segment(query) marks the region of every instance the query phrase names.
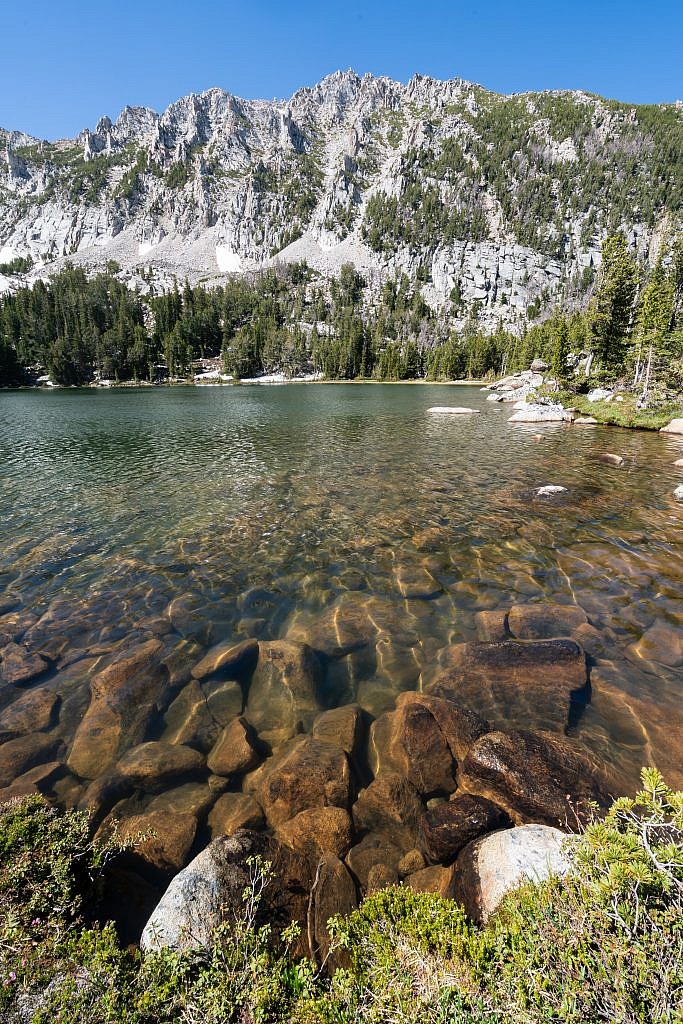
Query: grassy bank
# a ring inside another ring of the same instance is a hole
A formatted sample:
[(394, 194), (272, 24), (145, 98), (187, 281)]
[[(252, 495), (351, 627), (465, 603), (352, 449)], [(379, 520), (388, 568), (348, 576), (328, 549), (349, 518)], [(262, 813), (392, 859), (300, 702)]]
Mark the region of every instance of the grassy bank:
[(637, 408), (637, 395), (624, 393), (622, 401), (598, 401), (590, 402), (585, 395), (562, 391), (558, 397), (565, 407), (574, 409), (582, 416), (591, 416), (597, 420), (599, 424), (610, 425), (634, 429), (658, 430), (665, 426), (674, 418), (682, 416), (683, 405), (680, 401), (667, 403), (656, 407), (641, 410)]
[(102, 873), (115, 850), (92, 845), (87, 816), (78, 812), (57, 813), (36, 796), (0, 808), (0, 892), (2, 896), (0, 939), (0, 1012), (3, 1020), (59, 1024), (122, 1022), (129, 1024), (292, 1022), (299, 1024), (377, 1024), (381, 1022), (439, 1024), (549, 1024), (554, 1021), (668, 1024), (681, 1020), (683, 925), (683, 793), (671, 793), (654, 770), (646, 770), (637, 800), (618, 800), (607, 816), (570, 841), (573, 873), (512, 892), (486, 927), (476, 928), (454, 902), (398, 886), (371, 895), (349, 918), (333, 924), (338, 959), (346, 965), (331, 976), (307, 960), (291, 957), (292, 929), (274, 944), (268, 925), (258, 919), (257, 880), (244, 905), (252, 910), (216, 931), (211, 949), (192, 953), (165, 952), (142, 958), (135, 949), (121, 947), (112, 924), (95, 923)]

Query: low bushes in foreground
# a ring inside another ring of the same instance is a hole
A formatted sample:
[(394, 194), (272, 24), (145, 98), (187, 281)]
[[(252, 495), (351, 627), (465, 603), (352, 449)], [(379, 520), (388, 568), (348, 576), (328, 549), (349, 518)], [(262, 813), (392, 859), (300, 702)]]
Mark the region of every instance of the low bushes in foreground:
[(248, 1022), (440, 1024), (544, 1024), (548, 1022), (610, 1022), (614, 1024), (675, 1024), (683, 1019), (683, 793), (670, 791), (657, 771), (646, 768), (637, 798), (617, 800), (605, 818), (593, 821), (582, 835), (568, 840), (574, 869), (568, 877), (526, 886), (509, 895), (486, 927), (475, 927), (456, 903), (398, 886), (370, 895), (349, 918), (333, 921), (338, 957), (348, 964), (329, 977), (310, 962), (290, 955), (296, 929), (290, 928), (275, 944), (268, 927), (258, 924), (257, 901), (261, 878), (246, 892), (244, 916), (219, 928), (209, 951), (181, 954), (169, 951), (142, 958), (137, 951), (120, 947), (113, 925), (89, 925), (96, 910), (99, 875), (111, 852), (90, 842), (87, 817), (74, 811), (62, 815), (37, 798), (28, 798), (0, 808), (0, 1013), (5, 1021), (148, 1024)]

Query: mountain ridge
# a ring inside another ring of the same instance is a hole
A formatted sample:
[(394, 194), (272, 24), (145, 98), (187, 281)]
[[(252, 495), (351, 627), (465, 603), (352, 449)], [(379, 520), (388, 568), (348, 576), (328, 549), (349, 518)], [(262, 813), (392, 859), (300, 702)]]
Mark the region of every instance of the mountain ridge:
[[(580, 90), (549, 90), (502, 95), (460, 78), (442, 81), (416, 73), (407, 83), (340, 70), (279, 100), (245, 100), (218, 87), (181, 97), (160, 113), (146, 107), (125, 106), (113, 123), (107, 115), (75, 138), (51, 142), (0, 129), (4, 158), (0, 176), (0, 265), (22, 258), (33, 262), (21, 281), (35, 280), (69, 260), (94, 272), (115, 260), (132, 286), (169, 288), (174, 279), (213, 282), (228, 273), (256, 271), (280, 261), (304, 260), (320, 273), (333, 277), (347, 261), (357, 266), (373, 286), (400, 272), (419, 282), (428, 303), (461, 323), (473, 315), (485, 323), (519, 327), (556, 304), (583, 304), (600, 258), (601, 241), (610, 230), (622, 229), (639, 259), (651, 262), (667, 235), (680, 225), (683, 190), (683, 111), (681, 104), (627, 105)], [(0, 288), (14, 288), (19, 280), (4, 275)]]
[[(95, 128), (96, 133), (103, 122), (108, 121), (116, 125), (125, 114), (139, 112), (159, 118), (186, 99), (201, 99), (215, 93), (242, 103), (269, 106), (286, 105), (301, 95), (313, 93), (325, 84), (347, 76), (355, 78), (360, 82), (364, 80), (381, 81), (398, 88), (408, 89), (413, 82), (429, 82), (437, 85), (456, 84), (474, 87), (502, 99), (540, 95), (560, 96), (565, 95), (579, 96), (636, 107), (683, 107), (683, 100), (679, 99), (654, 103), (632, 102), (602, 95), (579, 87), (571, 87), (501, 92), (489, 88), (481, 83), (459, 77), (442, 79), (416, 72), (405, 82), (386, 75), (375, 75), (367, 71), (361, 75), (352, 68), (334, 70), (312, 85), (299, 87), (289, 96), (281, 96), (268, 99), (261, 97), (243, 97), (216, 84), (198, 92), (191, 92), (175, 99), (160, 111), (154, 107), (143, 105), (125, 104), (114, 122), (106, 113), (99, 118)], [(48, 139), (29, 134), (20, 129), (10, 129), (0, 125), (0, 135), (21, 137), (35, 143), (55, 144), (72, 141), (91, 128), (87, 125), (77, 135)]]

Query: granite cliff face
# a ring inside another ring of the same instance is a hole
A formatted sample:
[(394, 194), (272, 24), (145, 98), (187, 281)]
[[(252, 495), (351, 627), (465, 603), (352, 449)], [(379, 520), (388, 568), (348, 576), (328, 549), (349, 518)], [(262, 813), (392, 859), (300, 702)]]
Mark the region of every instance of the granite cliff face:
[(33, 259), (29, 280), (59, 267), (66, 258), (94, 270), (115, 259), (130, 282), (143, 285), (152, 273), (162, 288), (174, 279), (208, 280), (286, 260), (304, 259), (324, 274), (335, 274), (347, 260), (357, 264), (372, 285), (402, 271), (422, 282), (425, 298), (461, 320), (475, 311), (484, 322), (517, 325), (559, 301), (580, 303), (589, 289), (604, 234), (620, 226), (641, 258), (651, 258), (680, 215), (683, 192), (683, 110), (679, 104), (635, 108), (580, 92), (540, 93), (503, 97), (460, 79), (443, 82), (416, 75), (408, 84), (348, 71), (332, 74), (312, 88), (301, 89), (287, 101), (247, 101), (216, 89), (182, 98), (161, 114), (145, 108), (126, 107), (114, 123), (107, 116), (73, 140), (46, 143), (17, 132), (0, 131), (0, 264), (23, 256)]

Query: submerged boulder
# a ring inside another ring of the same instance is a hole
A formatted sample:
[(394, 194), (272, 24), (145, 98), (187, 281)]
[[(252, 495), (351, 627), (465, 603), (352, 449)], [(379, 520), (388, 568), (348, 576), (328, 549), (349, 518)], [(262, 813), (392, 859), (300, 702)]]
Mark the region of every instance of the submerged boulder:
[(416, 789), (407, 779), (394, 771), (382, 770), (369, 785), (359, 793), (358, 798), (352, 809), (353, 820), (357, 830), (382, 833), (403, 853), (415, 847), (417, 839), (420, 819), (424, 808)]
[(9, 706), (2, 710), (0, 722), (0, 743), (17, 736), (32, 732), (41, 732), (47, 729), (55, 716), (55, 712), (60, 699), (58, 694), (52, 690), (45, 687), (24, 691), (15, 691), (16, 697)]
[(244, 697), (242, 686), (237, 681), (223, 679), (219, 677), (213, 677), (202, 682), (201, 691), (205, 698), (208, 711), (214, 721), (220, 725), (225, 726), (243, 711), (244, 703)]
[[(586, 655), (580, 645), (570, 637), (538, 640), (508, 640), (497, 643), (473, 642), (453, 645), (442, 650), (440, 660), (444, 668), (428, 688), (431, 694), (462, 703), (482, 714), (505, 722), (512, 718), (531, 723), (538, 728), (555, 727), (562, 730), (567, 725), (571, 702), (585, 702), (589, 695)], [(518, 612), (511, 623), (526, 634), (543, 633), (550, 624), (548, 615)]]
[(57, 736), (39, 732), (20, 736), (10, 740), (0, 745), (0, 788), (7, 787), (17, 778), (38, 765), (58, 759), (63, 752), (63, 745), (61, 739)]
[(405, 691), (396, 698), (396, 705), (398, 709), (410, 704), (419, 704), (427, 708), (435, 720), (447, 744), (453, 759), (457, 762), (462, 761), (475, 740), (489, 731), (489, 723), (475, 712), (456, 701), (431, 694), (414, 691)]
[(288, 632), (288, 639), (295, 642), (303, 642), (330, 658), (344, 657), (373, 643), (378, 633), (378, 626), (372, 615), (373, 599), (355, 592), (342, 593), (336, 600), (326, 607), (312, 620), (297, 617), (291, 623)]
[(609, 780), (604, 766), (585, 751), (563, 737), (520, 730), (508, 733), (491, 732), (477, 740), (470, 750), (459, 772), (458, 781), (467, 792), (488, 798), (504, 809), (517, 824), (533, 822), (568, 828), (586, 811), (586, 805), (592, 800), (605, 807), (609, 802)]
[(147, 806), (148, 811), (162, 811), (180, 814), (194, 814), (200, 821), (216, 800), (217, 793), (204, 781), (189, 781), (164, 790), (153, 798)]
[(323, 712), (314, 720), (312, 731), (313, 738), (338, 745), (353, 759), (358, 753), (363, 731), (363, 713), (358, 704), (349, 704)]
[(37, 621), (37, 617), (31, 612), (19, 609), (0, 615), (0, 648), (4, 648), (5, 646), (19, 641), (25, 634)]
[(108, 666), (92, 678), (90, 706), (76, 732), (68, 760), (69, 768), (82, 778), (93, 779), (105, 772), (115, 763), (126, 748), (142, 741), (149, 721), (158, 709), (167, 688), (167, 674), (157, 660), (164, 647), (159, 640), (152, 639), (136, 647), (124, 658)]
[[(612, 713), (626, 718), (633, 736), (629, 743), (644, 743), (643, 756), (638, 763), (650, 763), (658, 768), (672, 788), (679, 790), (683, 789), (683, 762), (680, 737), (683, 733), (683, 704), (675, 690), (659, 688), (656, 701), (647, 693), (637, 695), (625, 689), (620, 666), (604, 662), (594, 668), (591, 674), (592, 683), (599, 699), (608, 699), (612, 707)], [(618, 791), (623, 792), (628, 791), (622, 784)]]
[(309, 853), (316, 857), (322, 852), (332, 853), (339, 857), (343, 857), (351, 847), (353, 839), (353, 825), (348, 811), (335, 806), (308, 808), (277, 828), (277, 836), (289, 847), (302, 853)]
[(422, 852), (418, 849), (414, 848), (403, 855), (398, 862), (397, 867), (397, 871), (400, 878), (404, 878), (421, 870), (427, 866), (425, 858)]
[(202, 604), (197, 596), (190, 594), (180, 594), (171, 600), (164, 614), (170, 621), (175, 631), (185, 638), (195, 639), (205, 642), (210, 638), (211, 626), (206, 606)]
[(401, 641), (390, 635), (379, 636), (375, 649), (376, 661), (376, 677), (365, 680), (360, 684), (365, 687), (365, 699), (369, 713), (377, 715), (377, 711), (373, 709), (372, 690), (376, 687), (378, 692), (382, 685), (395, 694), (407, 688), (412, 689), (418, 685), (422, 669), (421, 653), (417, 644)]
[(224, 678), (235, 679), (253, 670), (259, 657), (259, 643), (254, 639), (248, 639), (236, 644), (231, 641), (216, 645), (209, 650), (205, 655), (192, 669), (193, 678), (200, 681), (208, 677), (219, 674)]
[(212, 772), (217, 775), (227, 776), (246, 773), (255, 767), (259, 762), (261, 758), (257, 745), (257, 739), (249, 723), (242, 717), (236, 717), (223, 730), (207, 758), (207, 765)]
[(205, 770), (206, 764), (204, 756), (198, 751), (189, 747), (157, 741), (144, 743), (131, 749), (121, 758), (116, 767), (118, 774), (131, 781), (136, 787), (146, 790), (154, 790), (162, 787), (171, 780), (181, 777), (195, 775)]
[(196, 814), (188, 812), (180, 813), (174, 810), (149, 810), (123, 817), (116, 806), (101, 827), (101, 834), (108, 835), (113, 830), (121, 841), (131, 840), (134, 844), (134, 854), (129, 855), (136, 863), (140, 862), (155, 874), (166, 875), (177, 872), (185, 865), (196, 835), (198, 823)]
[[(192, 680), (181, 691), (165, 712), (164, 717), (164, 728), (160, 739), (173, 744), (184, 744), (206, 753), (210, 750), (217, 738), (221, 728), (209, 710), (206, 698), (197, 680)], [(241, 700), (238, 714), (241, 709)]]
[(447, 531), (437, 527), (425, 527), (414, 534), (412, 538), (412, 542), (418, 551), (429, 553), (437, 551), (446, 545), (448, 537)]
[(309, 645), (288, 640), (260, 642), (258, 662), (251, 681), (245, 717), (258, 733), (260, 738), (271, 745), (281, 743), (302, 731), (308, 731), (321, 709), (318, 700), (318, 691), (322, 676), (320, 662)]
[(480, 835), (502, 827), (508, 823), (507, 815), (500, 807), (485, 798), (463, 794), (458, 794), (449, 801), (428, 809), (421, 819), (421, 828), (426, 848), (431, 859), (437, 862), (451, 862), (462, 848)]
[(290, 747), (272, 759), (273, 764), (267, 764), (265, 774), (259, 788), (259, 799), (271, 826), (277, 827), (308, 808), (332, 806), (348, 808), (350, 803), (351, 775), (347, 754), (339, 746), (306, 736), (294, 742)]
[(21, 774), (8, 786), (0, 789), (0, 804), (11, 800), (37, 794), (48, 796), (54, 795), (55, 784), (67, 777), (68, 773), (63, 763), (59, 761), (51, 761), (36, 766)]
[(480, 640), (486, 642), (501, 642), (509, 638), (509, 632), (507, 626), (507, 612), (501, 609), (485, 610), (475, 612), (474, 617), (475, 626)]
[(409, 563), (398, 564), (395, 569), (396, 584), (400, 594), (404, 599), (425, 600), (433, 598), (443, 592), (442, 586), (426, 567)]
[(212, 808), (208, 818), (208, 825), (211, 832), (212, 838), (223, 835), (231, 835), (240, 829), (260, 829), (265, 823), (265, 818), (261, 807), (252, 795), (239, 792), (227, 792), (220, 796)]
[(435, 893), (443, 899), (453, 899), (455, 892), (454, 886), (455, 878), (455, 869), (451, 866), (434, 865), (417, 871), (407, 876), (404, 883), (414, 891), (420, 893)]
[(534, 604), (514, 605), (509, 611), (507, 620), (510, 633), (516, 638), (522, 640), (537, 640), (571, 636), (573, 631), (588, 621), (586, 614), (578, 605), (567, 605), (546, 602)]
[[(674, 668), (683, 667), (683, 631), (680, 626), (669, 622), (659, 617), (645, 632), (640, 639), (629, 647), (629, 652), (635, 657), (656, 662)], [(680, 493), (683, 500), (683, 486)]]
[[(379, 876), (389, 879), (388, 884), (399, 879), (398, 867), (406, 854), (384, 834), (370, 831), (351, 849), (344, 860), (363, 891), (376, 887)], [(425, 867), (423, 860), (419, 867)], [(412, 846), (410, 852), (414, 852)]]
[(45, 672), (49, 667), (48, 661), (39, 654), (30, 652), (27, 648), (20, 644), (14, 643), (9, 643), (0, 650), (0, 679), (8, 684), (23, 685), (28, 683)]
[(356, 908), (358, 901), (356, 886), (347, 868), (339, 858), (330, 852), (324, 852), (319, 856), (314, 883), (311, 892), (310, 907), (308, 918), (311, 943), (310, 955), (318, 963), (325, 963), (329, 971), (344, 964), (344, 955), (333, 947), (328, 926), (329, 920), (337, 915), (347, 916)]
[(375, 773), (383, 769), (394, 770), (407, 779), (418, 792), (426, 795), (436, 792), (451, 792), (456, 788), (453, 773), (453, 759), (450, 749), (434, 715), (423, 703), (404, 701), (395, 711), (384, 714), (373, 723), (370, 732), (370, 755)]
[(387, 864), (382, 863), (378, 863), (371, 866), (368, 872), (367, 879), (367, 896), (373, 893), (397, 884), (399, 880), (398, 872), (395, 868)]
[(79, 809), (87, 811), (94, 827), (98, 827), (113, 807), (122, 801), (131, 796), (134, 790), (134, 784), (131, 780), (117, 774), (108, 773), (91, 782), (85, 789), (78, 805)]

